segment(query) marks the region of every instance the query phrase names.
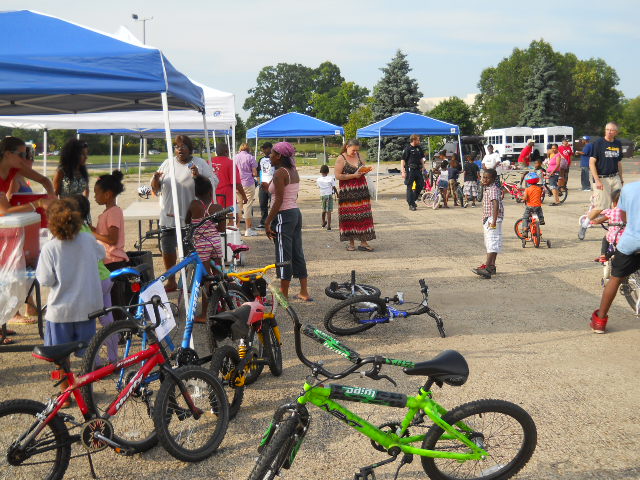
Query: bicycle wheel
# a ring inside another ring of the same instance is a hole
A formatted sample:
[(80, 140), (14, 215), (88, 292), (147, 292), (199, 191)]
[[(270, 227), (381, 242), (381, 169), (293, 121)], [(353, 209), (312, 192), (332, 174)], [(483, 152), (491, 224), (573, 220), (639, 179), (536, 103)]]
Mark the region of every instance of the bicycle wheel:
[[(247, 339), (247, 345), (252, 348), (258, 358), (264, 358), (264, 348), (263, 344), (254, 328), (251, 328)], [(252, 362), (250, 368), (245, 377), (245, 386), (253, 384), (261, 374), (264, 368), (264, 364)]]
[(541, 236), (539, 226), (537, 222), (533, 222), (531, 225), (533, 243), (535, 248), (539, 248), (540, 244), (540, 240)]
[(345, 300), (335, 305), (327, 313), (324, 318), (324, 325), (329, 332), (339, 335), (349, 335), (361, 332), (373, 327), (376, 323), (361, 323), (364, 321), (378, 317), (382, 317), (387, 313), (386, 302), (377, 296), (356, 296)]
[(429, 191), (425, 191), (422, 195), (421, 199), (424, 204), (429, 208), (429, 207), (433, 207), (434, 200), (434, 196), (433, 192)]
[(270, 323), (265, 321), (262, 326), (262, 334), (264, 349), (264, 354), (269, 366), (269, 368), (272, 374), (277, 377), (281, 375), (283, 371), (282, 360), (282, 353), (280, 344)]
[(58, 414), (28, 445), (23, 452), (17, 450), (13, 444), (20, 438), (24, 438), (40, 424), (38, 416), (47, 408), (43, 403), (23, 399), (1, 402), (0, 407), (0, 449), (2, 453), (0, 457), (0, 479), (4, 480), (27, 479), (36, 479), (55, 480), (62, 479), (68, 466), (71, 453), (70, 440), (67, 427)]
[(216, 349), (212, 356), (211, 365), (211, 372), (220, 381), (228, 405), (229, 413), (229, 419), (233, 419), (237, 414), (242, 403), (244, 395), (244, 388), (246, 381), (244, 371), (239, 371), (240, 358), (236, 349), (229, 345), (223, 345)]
[[(488, 452), (489, 456), (479, 460), (460, 461), (455, 459), (422, 457), (422, 467), (431, 480), (474, 479), (508, 479), (522, 469), (532, 456), (537, 442), (537, 433), (535, 424), (529, 414), (519, 406), (502, 400), (479, 400), (456, 407), (442, 417), (444, 421), (453, 426), (457, 424), (459, 432)], [(469, 448), (458, 440), (449, 438), (441, 427), (434, 425), (427, 431), (421, 448), (452, 453), (469, 453)]]
[(568, 194), (568, 190), (566, 186), (562, 187), (559, 187), (558, 192), (561, 205), (563, 203), (564, 203), (567, 198)]
[(369, 295), (380, 296), (381, 292), (377, 287), (369, 285), (356, 283), (354, 284), (348, 282), (344, 283), (331, 282), (329, 286), (325, 288), (325, 293), (328, 297), (340, 300), (344, 300), (355, 295)]
[(220, 289), (214, 288), (210, 296), (207, 309), (208, 326), (207, 331), (212, 354), (218, 346), (217, 341), (211, 330), (210, 319), (217, 314), (226, 311), (234, 309), (242, 305), (243, 303), (252, 301), (242, 288), (235, 284), (226, 284), (225, 287), (227, 291), (227, 294), (223, 296), (220, 291)]
[(627, 278), (626, 282), (622, 284), (621, 291), (626, 299), (628, 303), (636, 315), (640, 314), (638, 310), (639, 306), (640, 292), (640, 272), (636, 271)]
[(523, 239), (524, 237), (522, 230), (522, 226), (523, 220), (524, 219), (520, 218), (515, 222), (514, 226), (514, 230), (516, 235), (519, 239)]
[(299, 422), (297, 417), (297, 413), (291, 412), (292, 414), (277, 424), (269, 442), (262, 451), (248, 479), (249, 480), (271, 480), (277, 476), (285, 463), (290, 458), (293, 448), (297, 442), (296, 429)]
[(174, 370), (176, 375), (184, 384), (194, 404), (202, 413), (198, 420), (194, 417), (174, 378), (168, 378), (163, 382), (158, 393), (156, 407), (154, 411), (154, 420), (160, 442), (167, 452), (177, 459), (188, 462), (198, 462), (210, 457), (219, 446), (227, 431), (229, 419), (229, 407), (220, 382), (207, 370), (199, 366), (191, 365)]
[[(157, 444), (157, 440), (152, 415), (155, 394), (159, 388), (159, 381), (148, 381), (159, 378), (159, 370), (157, 367), (151, 374), (131, 395), (114, 416), (109, 419), (114, 428), (114, 440), (124, 446), (139, 452), (147, 451)], [(99, 329), (87, 348), (81, 367), (82, 375), (94, 371), (110, 363), (114, 363), (147, 348), (148, 344), (136, 323), (130, 320), (117, 321), (105, 328)], [(99, 381), (84, 386), (81, 390), (89, 409), (97, 415), (103, 415), (125, 386), (138, 371), (142, 364), (134, 364), (127, 367), (115, 370), (113, 374)]]

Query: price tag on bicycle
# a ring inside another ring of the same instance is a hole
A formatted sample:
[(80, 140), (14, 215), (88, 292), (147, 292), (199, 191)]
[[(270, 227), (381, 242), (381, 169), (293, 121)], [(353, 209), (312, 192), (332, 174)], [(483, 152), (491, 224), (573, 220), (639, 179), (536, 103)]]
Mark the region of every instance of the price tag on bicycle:
[[(160, 325), (155, 330), (156, 336), (160, 341), (172, 330), (176, 327), (176, 323), (172, 313), (171, 308), (160, 308), (159, 311), (161, 319)], [(162, 282), (158, 280), (147, 287), (140, 295), (140, 302), (149, 302), (154, 295), (160, 296), (162, 302), (165, 306), (169, 304), (168, 298)], [(148, 317), (153, 322), (155, 322), (155, 315), (153, 309), (153, 305), (150, 304), (145, 306)]]

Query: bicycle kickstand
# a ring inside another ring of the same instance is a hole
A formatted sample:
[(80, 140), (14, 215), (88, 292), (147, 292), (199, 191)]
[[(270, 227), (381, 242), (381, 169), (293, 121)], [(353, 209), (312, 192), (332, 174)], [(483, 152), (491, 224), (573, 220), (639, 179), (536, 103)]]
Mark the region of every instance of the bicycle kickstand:
[(91, 453), (89, 453), (88, 452), (87, 457), (89, 464), (91, 475), (93, 479), (97, 479), (98, 478), (95, 472), (95, 471), (91, 456)]
[(400, 464), (397, 469), (393, 480), (397, 480), (399, 473), (400, 469), (405, 465), (412, 463), (413, 459), (413, 455), (408, 453), (403, 456), (403, 457)]
[(375, 477), (374, 469), (387, 464), (391, 463), (397, 459), (397, 455), (383, 461), (360, 468), (360, 472), (354, 475), (354, 480), (376, 480), (376, 475)]

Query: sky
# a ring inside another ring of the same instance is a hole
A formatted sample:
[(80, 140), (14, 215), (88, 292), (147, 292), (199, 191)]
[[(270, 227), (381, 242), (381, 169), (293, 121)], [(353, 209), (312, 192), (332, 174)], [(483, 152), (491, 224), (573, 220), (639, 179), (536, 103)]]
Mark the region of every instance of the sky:
[(261, 68), (281, 62), (299, 63), (312, 68), (327, 60), (339, 65), (344, 78), (371, 89), (381, 77), (380, 69), (392, 59), (398, 48), (405, 53), (424, 97), (466, 96), (478, 92), (477, 83), (483, 69), (496, 65), (516, 48), (526, 48), (532, 40), (545, 39), (560, 53), (571, 52), (581, 59), (599, 57), (615, 68), (620, 78), (619, 88), (628, 99), (640, 95), (639, 29), (634, 26), (640, 13), (640, 1), (622, 0), (609, 3), (581, 1), (539, 1), (527, 4), (510, 1), (460, 1), (456, 2), (357, 0), (311, 2), (287, 0), (236, 0), (232, 1), (204, 0), (167, 1), (111, 0), (107, 2), (66, 0), (0, 0), (0, 10), (31, 9), (52, 15), (109, 33), (115, 33), (122, 24), (142, 40), (142, 22), (132, 20), (133, 12), (141, 18), (154, 17), (146, 23), (146, 43), (161, 49), (174, 66), (192, 78), (214, 88), (236, 94), (236, 110), (246, 119), (242, 106)]

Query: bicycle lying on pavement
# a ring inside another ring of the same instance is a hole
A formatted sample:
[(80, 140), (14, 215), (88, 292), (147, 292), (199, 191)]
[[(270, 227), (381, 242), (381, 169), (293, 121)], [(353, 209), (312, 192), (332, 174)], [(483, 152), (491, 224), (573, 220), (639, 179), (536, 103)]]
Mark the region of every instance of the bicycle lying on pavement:
[[(313, 326), (301, 324), (295, 312), (279, 292), (276, 296), (294, 322), (294, 336), (296, 353), (301, 362), (312, 370), (305, 382), (302, 393), (293, 401), (278, 408), (264, 434), (258, 449), (260, 454), (248, 480), (271, 479), (291, 468), (309, 429), (311, 417), (306, 405), (313, 404), (369, 438), (373, 447), (391, 457), (361, 468), (354, 478), (358, 480), (375, 480), (374, 469), (395, 461), (402, 455), (395, 479), (403, 465), (411, 463), (415, 455), (421, 457), (423, 469), (430, 479), (485, 478), (495, 480), (508, 479), (521, 470), (533, 455), (537, 441), (536, 426), (529, 414), (519, 406), (502, 400), (479, 400), (464, 404), (448, 411), (433, 399), (432, 386), (461, 386), (466, 382), (469, 372), (467, 362), (459, 352), (446, 350), (431, 360), (418, 363), (379, 356), (363, 357), (357, 352)], [(383, 366), (403, 367), (404, 374), (427, 377), (416, 397), (368, 388), (333, 384), (325, 385), (325, 380), (339, 380), (357, 372), (372, 380), (386, 380), (395, 385), (394, 379), (380, 373)], [(301, 332), (324, 346), (349, 360), (353, 365), (338, 373), (327, 371), (321, 362), (313, 362), (303, 354), (301, 344)], [(405, 416), (399, 420), (391, 420), (376, 427), (335, 401), (338, 400), (407, 409)], [(427, 428), (426, 433), (414, 433), (416, 428)], [(432, 425), (424, 425), (428, 417)]]
[(424, 279), (419, 280), (423, 301), (412, 311), (395, 308), (387, 304), (392, 303), (400, 305), (404, 303), (404, 295), (400, 291), (392, 298), (387, 297), (383, 298), (378, 295), (360, 295), (352, 296), (333, 306), (324, 317), (324, 324), (329, 332), (339, 335), (350, 335), (364, 331), (380, 323), (387, 323), (397, 318), (405, 318), (411, 316), (427, 314), (435, 320), (439, 333), (442, 338), (446, 337), (443, 320), (428, 304), (428, 294), (429, 290)]
[[(163, 378), (153, 409), (153, 425), (142, 435), (157, 438), (166, 450), (177, 459), (194, 462), (206, 459), (217, 449), (226, 433), (228, 422), (228, 405), (221, 386), (215, 377), (205, 369), (195, 366), (172, 369), (163, 345), (156, 341), (147, 348), (116, 363), (108, 364), (94, 371), (76, 378), (70, 367), (69, 355), (87, 347), (86, 342), (73, 342), (52, 346), (39, 346), (34, 349), (34, 357), (56, 364), (58, 368), (52, 375), (57, 387), (67, 381), (69, 386), (58, 396), (49, 400), (47, 404), (25, 399), (4, 401), (0, 405), (0, 472), (4, 478), (20, 478), (56, 480), (63, 477), (70, 461), (72, 443), (81, 442), (84, 447), (92, 474), (95, 478), (91, 455), (108, 447), (123, 455), (131, 455), (140, 451), (138, 442), (130, 442), (114, 430), (111, 419), (140, 397), (147, 395), (142, 382), (154, 371), (159, 371)], [(140, 365), (140, 369), (129, 377), (126, 387), (116, 395), (105, 412), (101, 414), (90, 408), (81, 391), (91, 384), (115, 374), (125, 366)], [(154, 325), (138, 325), (139, 332), (145, 331), (150, 337), (154, 336), (153, 330), (161, 323), (159, 309), (162, 305), (160, 297), (156, 296), (141, 306), (152, 305), (156, 321)], [(84, 418), (80, 420), (60, 411), (71, 399), (72, 394)], [(125, 308), (111, 307), (89, 315), (91, 320), (117, 310), (127, 313)], [(132, 319), (113, 323), (108, 329), (120, 323), (134, 323)], [(71, 429), (79, 429), (79, 434), (70, 434)], [(128, 425), (129, 430), (138, 427), (133, 425)]]

